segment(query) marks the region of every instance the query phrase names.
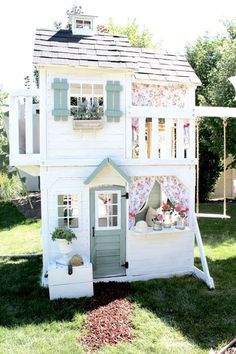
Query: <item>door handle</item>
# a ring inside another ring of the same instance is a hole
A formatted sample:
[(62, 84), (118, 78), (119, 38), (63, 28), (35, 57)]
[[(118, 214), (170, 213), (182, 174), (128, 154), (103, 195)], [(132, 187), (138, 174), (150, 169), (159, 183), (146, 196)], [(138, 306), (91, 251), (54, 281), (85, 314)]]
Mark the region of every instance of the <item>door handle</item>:
[(92, 230), (92, 237), (95, 237), (95, 227), (93, 225)]

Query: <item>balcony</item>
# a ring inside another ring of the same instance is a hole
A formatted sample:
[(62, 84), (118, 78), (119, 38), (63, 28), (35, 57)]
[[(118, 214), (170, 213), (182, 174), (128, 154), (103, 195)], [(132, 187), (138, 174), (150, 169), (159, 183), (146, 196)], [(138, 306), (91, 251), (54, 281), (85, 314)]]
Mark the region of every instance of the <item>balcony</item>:
[(9, 126), (10, 154), (10, 165), (19, 166), (28, 172), (26, 166), (36, 166), (40, 164), (40, 135), (39, 96), (39, 91), (35, 90), (23, 89), (10, 92)]
[(187, 164), (195, 161), (195, 117), (193, 109), (186, 109), (173, 107), (169, 108), (161, 108), (137, 106), (133, 106), (129, 109), (126, 126), (127, 135), (126, 142), (127, 142), (126, 151), (127, 158), (135, 160), (154, 160), (158, 164), (165, 161), (171, 164)]

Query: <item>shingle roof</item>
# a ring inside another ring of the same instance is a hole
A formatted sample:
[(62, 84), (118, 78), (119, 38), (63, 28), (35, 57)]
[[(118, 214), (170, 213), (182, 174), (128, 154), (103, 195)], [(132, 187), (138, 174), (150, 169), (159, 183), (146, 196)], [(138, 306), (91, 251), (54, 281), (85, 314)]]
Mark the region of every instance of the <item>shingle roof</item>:
[(200, 81), (187, 61), (184, 55), (165, 53), (161, 53), (154, 49), (142, 48), (135, 48), (131, 46), (126, 36), (100, 33), (93, 36), (83, 36), (73, 35), (70, 30), (52, 30), (38, 29), (36, 33), (33, 64), (53, 64), (77, 66), (104, 68), (133, 69), (135, 79), (150, 80), (173, 82), (187, 82), (196, 84), (200, 84)]

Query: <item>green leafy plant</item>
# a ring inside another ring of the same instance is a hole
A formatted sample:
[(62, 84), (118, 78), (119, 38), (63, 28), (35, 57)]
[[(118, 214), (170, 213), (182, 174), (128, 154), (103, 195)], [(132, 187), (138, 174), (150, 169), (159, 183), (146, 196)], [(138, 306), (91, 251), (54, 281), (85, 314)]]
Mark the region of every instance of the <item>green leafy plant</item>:
[(77, 238), (74, 232), (70, 229), (69, 228), (57, 227), (53, 232), (51, 235), (52, 235), (52, 240), (55, 241), (57, 239), (65, 239), (68, 243), (72, 243), (72, 240)]

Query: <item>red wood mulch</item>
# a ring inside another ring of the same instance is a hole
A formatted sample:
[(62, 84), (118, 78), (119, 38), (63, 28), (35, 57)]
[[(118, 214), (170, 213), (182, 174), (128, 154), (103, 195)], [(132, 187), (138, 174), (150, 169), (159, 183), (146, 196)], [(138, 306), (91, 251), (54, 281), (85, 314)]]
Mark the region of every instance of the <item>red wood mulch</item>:
[(127, 342), (133, 340), (132, 329), (132, 325), (130, 321), (130, 317), (132, 313), (133, 306), (126, 297), (130, 294), (130, 283), (124, 283), (110, 282), (108, 283), (97, 283), (94, 287), (94, 296), (90, 304), (90, 312), (87, 320), (84, 326), (87, 332), (83, 337), (79, 338), (80, 342), (90, 351), (94, 351), (107, 344), (114, 345), (120, 342)]

